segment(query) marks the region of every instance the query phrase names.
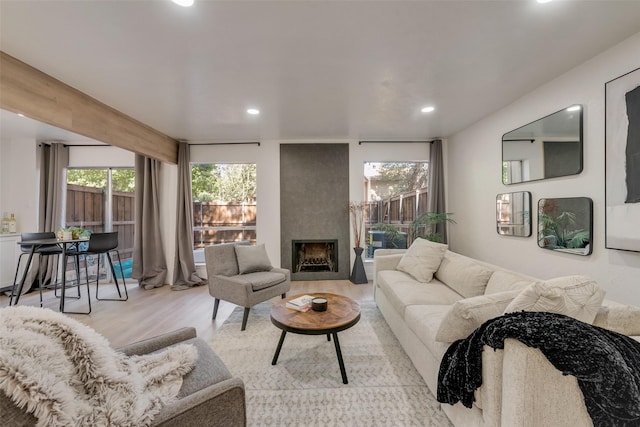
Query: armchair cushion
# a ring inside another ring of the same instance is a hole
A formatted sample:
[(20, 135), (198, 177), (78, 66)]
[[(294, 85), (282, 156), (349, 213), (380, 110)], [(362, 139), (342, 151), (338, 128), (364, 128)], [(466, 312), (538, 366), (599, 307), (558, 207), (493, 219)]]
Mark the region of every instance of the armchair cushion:
[(213, 384), (232, 378), (230, 373), (222, 361), (206, 342), (196, 336), (196, 330), (192, 327), (179, 329), (175, 331), (127, 345), (116, 350), (128, 355), (141, 355), (160, 352), (165, 350), (166, 348), (180, 343), (185, 344), (191, 344), (196, 348), (198, 355), (197, 363), (191, 372), (187, 373), (183, 378), (182, 384), (177, 396), (179, 400)]
[(235, 253), (237, 260), (238, 270), (240, 274), (269, 271), (273, 268), (266, 252), (264, 243), (259, 245), (253, 246), (244, 245), (242, 246), (235, 246)]
[(205, 248), (205, 260), (207, 267), (207, 276), (211, 275), (234, 276), (239, 274), (238, 264), (236, 258), (236, 254), (235, 249), (236, 245), (244, 245), (249, 242), (234, 242), (209, 246)]
[(257, 291), (276, 285), (285, 281), (286, 279), (286, 275), (280, 272), (264, 271), (255, 272), (246, 274), (242, 274), (235, 277), (238, 280), (244, 283), (249, 283), (251, 286), (253, 291)]
[(203, 339), (194, 338), (183, 342), (186, 344), (191, 344), (196, 347), (198, 354), (198, 361), (193, 370), (183, 377), (183, 382), (177, 397), (179, 399), (188, 396), (209, 386), (232, 378), (232, 375), (222, 361)]

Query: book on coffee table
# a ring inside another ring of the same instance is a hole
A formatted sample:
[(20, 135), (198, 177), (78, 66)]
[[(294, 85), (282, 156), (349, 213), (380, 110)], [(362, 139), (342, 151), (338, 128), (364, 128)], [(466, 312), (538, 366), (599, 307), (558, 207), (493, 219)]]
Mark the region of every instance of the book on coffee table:
[(287, 308), (299, 311), (304, 312), (308, 311), (311, 307), (311, 303), (313, 296), (308, 295), (304, 295), (297, 298), (291, 300), (286, 303)]

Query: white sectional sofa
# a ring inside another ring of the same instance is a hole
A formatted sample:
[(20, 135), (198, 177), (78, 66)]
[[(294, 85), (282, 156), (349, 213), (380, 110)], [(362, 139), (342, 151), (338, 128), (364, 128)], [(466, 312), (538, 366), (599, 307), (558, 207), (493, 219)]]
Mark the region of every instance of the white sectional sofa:
[[(398, 268), (406, 250), (378, 249), (374, 257), (374, 298), (383, 315), (433, 394), (437, 395), (438, 373), (442, 358), (455, 336), (464, 337), (480, 324), (473, 311), (463, 314), (456, 325), (450, 321), (450, 311), (457, 302), (458, 309), (473, 301), (482, 300), (479, 317), (498, 317), (515, 296), (537, 279), (469, 258), (447, 250), (431, 281), (423, 283)], [(442, 408), (455, 426), (462, 427), (478, 426), (531, 427), (551, 426), (560, 427), (592, 426), (591, 421), (575, 377), (565, 376), (552, 365), (538, 349), (528, 347), (513, 339), (506, 339), (503, 351), (485, 347), (482, 356), (482, 385), (475, 393), (475, 401), (472, 408), (466, 408), (460, 402), (454, 405), (442, 404)], [(640, 341), (640, 309), (604, 299), (600, 295), (593, 324), (623, 333)]]

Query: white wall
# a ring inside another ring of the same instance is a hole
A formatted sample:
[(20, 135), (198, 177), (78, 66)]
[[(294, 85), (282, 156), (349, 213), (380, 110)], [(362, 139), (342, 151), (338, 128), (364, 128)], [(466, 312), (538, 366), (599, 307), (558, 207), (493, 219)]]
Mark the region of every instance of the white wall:
[[(607, 297), (640, 306), (640, 253), (611, 250), (604, 247), (605, 226), (604, 123), (604, 87), (605, 83), (640, 66), (640, 32), (624, 42), (528, 94), (513, 104), (449, 138), (448, 145), (448, 210), (455, 213), (456, 224), (450, 227), (450, 247), (457, 252), (541, 278), (573, 274), (586, 274), (596, 279), (607, 292)], [(584, 169), (581, 175), (506, 186), (501, 184), (501, 136), (505, 133), (573, 104), (582, 104), (584, 108)], [(584, 257), (541, 249), (537, 245), (535, 233), (537, 214), (533, 213), (535, 234), (530, 238), (503, 237), (496, 233), (495, 201), (497, 194), (513, 191), (531, 191), (535, 211), (539, 198), (556, 197), (591, 197), (594, 203), (593, 255)]]
[(10, 139), (2, 138), (0, 142), (0, 216), (5, 212), (14, 213), (17, 221), (17, 232), (26, 232), (37, 231), (38, 223), (37, 219), (39, 175), (37, 156), (37, 142), (32, 139)]

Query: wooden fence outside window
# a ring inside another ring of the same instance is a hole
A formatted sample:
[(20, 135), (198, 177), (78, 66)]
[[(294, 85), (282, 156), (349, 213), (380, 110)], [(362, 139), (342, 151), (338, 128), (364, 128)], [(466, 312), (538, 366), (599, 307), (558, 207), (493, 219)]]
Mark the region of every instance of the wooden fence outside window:
[[(66, 227), (79, 227), (96, 232), (104, 232), (105, 195), (103, 189), (69, 184), (67, 188), (66, 207)], [(133, 257), (135, 216), (135, 198), (134, 193), (113, 191), (113, 231), (118, 232), (118, 248), (122, 261)]]

